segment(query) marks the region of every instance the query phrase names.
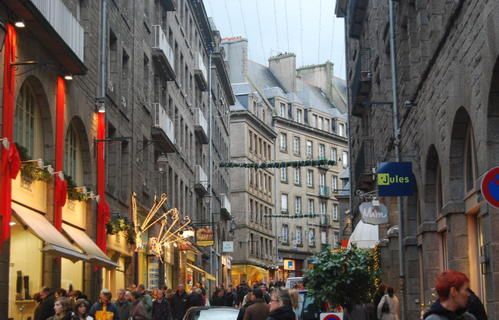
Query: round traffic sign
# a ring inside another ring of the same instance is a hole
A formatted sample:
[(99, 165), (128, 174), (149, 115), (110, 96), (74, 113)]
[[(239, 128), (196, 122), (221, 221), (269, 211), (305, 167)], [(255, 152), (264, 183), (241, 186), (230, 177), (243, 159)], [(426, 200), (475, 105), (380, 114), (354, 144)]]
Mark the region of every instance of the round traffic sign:
[(489, 204), (494, 207), (499, 208), (499, 167), (495, 167), (486, 172), (482, 180), (481, 189), (482, 195)]
[(321, 320), (342, 320), (342, 319), (338, 314), (332, 313), (328, 313), (330, 314), (321, 314)]

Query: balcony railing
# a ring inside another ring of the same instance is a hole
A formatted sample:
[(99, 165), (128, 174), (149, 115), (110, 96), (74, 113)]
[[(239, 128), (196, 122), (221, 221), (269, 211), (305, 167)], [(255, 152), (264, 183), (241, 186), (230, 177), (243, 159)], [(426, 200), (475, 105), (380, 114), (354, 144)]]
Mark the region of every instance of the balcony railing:
[(225, 220), (230, 220), (231, 216), (231, 204), (229, 199), (227, 195), (226, 194), (222, 194), (220, 195), (221, 205), (221, 213), (223, 218), (225, 218)]
[(197, 107), (194, 111), (195, 132), (197, 136), (203, 144), (205, 144), (209, 142), (208, 131), (208, 124), (206, 119), (202, 111), (202, 109), (198, 108)]
[(349, 31), (349, 36), (353, 38), (359, 38), (362, 32), (362, 29), (366, 14), (369, 0), (349, 0), (349, 7), (347, 15), (347, 20), (350, 26)]
[(174, 52), (168, 41), (165, 33), (160, 25), (153, 25), (153, 43), (152, 47), (155, 60), (164, 71), (167, 79), (172, 80), (175, 78), (174, 63)]
[(203, 59), (202, 55), (198, 53), (198, 56), (196, 60), (195, 75), (197, 83), (201, 90), (207, 90), (207, 80), (208, 78), (207, 69), (203, 60)]
[(371, 89), (372, 72), (371, 65), (371, 49), (365, 48), (360, 50), (355, 67), (351, 81), (352, 109), (352, 115), (360, 115), (364, 103), (368, 102)]
[(331, 195), (330, 188), (327, 186), (319, 186), (319, 195), (320, 197), (329, 198)]
[(199, 194), (204, 195), (208, 193), (208, 177), (204, 170), (200, 165), (196, 165), (195, 168), (195, 189)]
[(154, 139), (160, 141), (159, 146), (166, 152), (175, 152), (175, 134), (174, 127), (173, 123), (165, 110), (160, 103), (153, 103), (153, 123), (152, 134)]

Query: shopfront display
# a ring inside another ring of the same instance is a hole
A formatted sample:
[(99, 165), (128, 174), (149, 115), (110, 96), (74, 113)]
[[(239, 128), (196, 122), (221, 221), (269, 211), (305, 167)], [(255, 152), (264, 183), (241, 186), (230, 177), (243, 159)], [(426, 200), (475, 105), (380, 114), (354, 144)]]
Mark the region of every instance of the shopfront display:
[(269, 281), (269, 271), (261, 267), (253, 265), (232, 265), (231, 276), (233, 283), (238, 284), (244, 281), (251, 285), (256, 283), (260, 283), (264, 281), (267, 282)]

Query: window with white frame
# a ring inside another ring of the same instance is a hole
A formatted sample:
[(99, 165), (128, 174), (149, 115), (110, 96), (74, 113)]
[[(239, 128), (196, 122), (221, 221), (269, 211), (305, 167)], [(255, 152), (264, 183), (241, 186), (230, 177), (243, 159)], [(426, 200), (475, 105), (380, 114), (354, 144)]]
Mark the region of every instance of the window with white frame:
[(337, 221), (338, 219), (338, 206), (337, 204), (333, 204), (333, 208), (332, 217), (334, 221)]
[(338, 134), (343, 137), (346, 136), (345, 129), (345, 124), (341, 123), (340, 123), (338, 127)]
[(326, 152), (325, 145), (323, 144), (319, 144), (319, 159), (325, 159), (326, 157)]
[(308, 214), (310, 215), (314, 215), (315, 213), (315, 203), (314, 199), (308, 199)]
[(66, 134), (65, 140), (64, 171), (67, 175), (71, 176), (73, 180), (78, 186), (83, 184), (83, 179), (81, 167), (82, 163), (81, 162), (82, 157), (81, 152), (80, 142), (77, 131), (73, 124), (70, 124)]
[(321, 172), (319, 176), (319, 184), (320, 188), (324, 188), (326, 185), (326, 174)]
[(306, 142), (306, 154), (307, 158), (312, 158), (313, 156), (313, 142), (308, 140)]
[(280, 136), (280, 150), (283, 151), (287, 151), (287, 135), (285, 133), (281, 133)]
[(283, 182), (287, 183), (288, 181), (288, 168), (284, 167), (285, 168), (280, 168), (280, 178), (281, 182)]
[(333, 192), (337, 192), (338, 190), (338, 176), (334, 175), (332, 177), (332, 186)]
[(309, 229), (308, 235), (308, 239), (309, 245), (310, 246), (314, 247), (315, 245), (315, 229)]
[(313, 170), (309, 169), (307, 171), (307, 186), (309, 187), (313, 187), (314, 182), (312, 181), (314, 180), (313, 177)]
[(298, 226), (296, 228), (295, 240), (296, 238), (296, 244), (300, 246), (301, 245), (303, 245), (302, 234), (302, 227)]
[(288, 243), (289, 241), (289, 229), (287, 224), (283, 224), (282, 229), (282, 242), (284, 243)]
[(337, 159), (337, 148), (333, 147), (331, 149), (331, 160), (335, 161), (336, 163)]
[(287, 109), (287, 105), (284, 103), (280, 103), (280, 116), (286, 118), (288, 117)]
[(326, 202), (324, 201), (320, 201), (319, 205), (320, 207), (320, 215), (324, 216), (325, 214), (326, 216), (326, 211), (327, 211), (326, 207)]
[(39, 133), (41, 133), (38, 112), (39, 112), (35, 93), (29, 84), (26, 83), (22, 86), (16, 101), (15, 121), (14, 128), (14, 141), (26, 149), (27, 155), (30, 159), (42, 157), (41, 150), (37, 153), (35, 140)]
[(347, 168), (348, 166), (348, 153), (347, 151), (343, 151), (342, 154), (342, 160), (343, 168)]
[(296, 155), (300, 155), (300, 138), (298, 137), (293, 137), (293, 153)]
[(339, 246), (339, 232), (334, 232), (333, 235), (333, 247), (335, 248)]
[(325, 245), (326, 243), (327, 245), (327, 232), (325, 231), (321, 231), (321, 244)]
[(297, 109), (296, 112), (296, 121), (300, 123), (302, 123), (303, 119), (303, 111), (301, 109)]
[(287, 214), (288, 212), (288, 195), (286, 194), (281, 194), (281, 212)]
[(294, 184), (297, 185), (301, 185), (301, 168), (294, 168)]
[(302, 211), (302, 198), (300, 197), (296, 197), (295, 200), (295, 214), (297, 215), (301, 215)]

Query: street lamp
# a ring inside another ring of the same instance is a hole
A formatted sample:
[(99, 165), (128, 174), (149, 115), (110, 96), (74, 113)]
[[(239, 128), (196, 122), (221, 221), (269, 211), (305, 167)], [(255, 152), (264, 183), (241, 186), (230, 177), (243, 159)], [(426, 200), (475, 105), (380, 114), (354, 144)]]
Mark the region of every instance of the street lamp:
[(163, 173), (164, 172), (166, 172), (166, 169), (168, 164), (168, 160), (165, 154), (166, 153), (161, 153), (157, 160), (158, 170)]

